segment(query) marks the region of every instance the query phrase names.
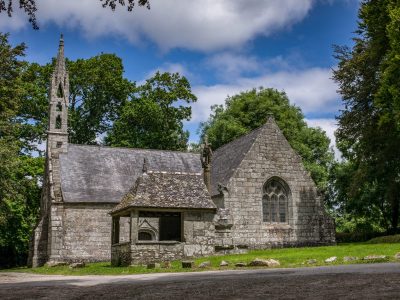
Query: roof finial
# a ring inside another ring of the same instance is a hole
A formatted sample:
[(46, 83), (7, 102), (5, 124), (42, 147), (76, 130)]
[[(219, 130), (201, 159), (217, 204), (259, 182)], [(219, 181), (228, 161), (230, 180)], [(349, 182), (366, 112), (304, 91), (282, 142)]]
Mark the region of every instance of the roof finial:
[(267, 112), (267, 121), (271, 119), (274, 120), (274, 113), (272, 112)]
[(147, 174), (147, 158), (144, 158), (144, 160), (142, 170), (143, 174)]

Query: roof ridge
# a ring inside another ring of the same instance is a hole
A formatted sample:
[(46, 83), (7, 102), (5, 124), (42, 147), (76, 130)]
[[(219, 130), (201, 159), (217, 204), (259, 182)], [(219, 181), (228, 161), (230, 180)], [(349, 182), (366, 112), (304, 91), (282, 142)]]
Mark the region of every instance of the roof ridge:
[(194, 153), (189, 151), (169, 150), (157, 149), (139, 148), (127, 147), (118, 147), (103, 145), (90, 145), (80, 144), (68, 143), (68, 145), (82, 147), (99, 148), (116, 149), (133, 150), (137, 150), (157, 152), (169, 152), (176, 153), (191, 154), (198, 155), (198, 153)]
[(161, 171), (153, 170), (155, 171), (150, 170), (146, 172), (148, 173), (146, 174), (162, 174), (177, 175), (181, 175), (198, 176), (203, 174), (199, 172), (190, 172), (172, 171)]
[(268, 121), (266, 122), (262, 125), (258, 126), (257, 128), (253, 129), (250, 131), (236, 138), (225, 144), (214, 150), (215, 152), (236, 141), (260, 129), (265, 126), (268, 122), (270, 120), (266, 120)]

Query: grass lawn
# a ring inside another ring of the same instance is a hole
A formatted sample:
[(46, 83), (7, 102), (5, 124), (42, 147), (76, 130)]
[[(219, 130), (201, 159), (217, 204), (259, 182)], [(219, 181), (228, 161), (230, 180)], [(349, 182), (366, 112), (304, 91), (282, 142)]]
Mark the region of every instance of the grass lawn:
[[(248, 263), (256, 258), (265, 259), (272, 258), (279, 261), (282, 268), (302, 267), (331, 265), (396, 261), (394, 255), (400, 251), (400, 243), (380, 243), (376, 244), (366, 243), (351, 243), (334, 246), (297, 248), (292, 248), (250, 251), (246, 254), (240, 254), (219, 256), (203, 257), (194, 260), (196, 267), (193, 269), (182, 269), (180, 261), (173, 261), (170, 268), (164, 268), (148, 269), (144, 266), (116, 267), (111, 267), (109, 262), (87, 264), (86, 267), (78, 269), (71, 269), (67, 266), (54, 267), (27, 268), (19, 268), (4, 270), (2, 271), (30, 272), (28, 273), (45, 274), (80, 275), (118, 275), (148, 273), (173, 272), (201, 271), (205, 270), (240, 269), (233, 265), (238, 262), (243, 262)], [(366, 255), (386, 255), (387, 259), (374, 260), (370, 261), (362, 260)], [(198, 264), (205, 261), (211, 262), (211, 267), (205, 268), (198, 268)], [(358, 257), (358, 260), (347, 262), (342, 261), (345, 256), (349, 256)], [(335, 255), (338, 259), (332, 263), (325, 263), (324, 260)], [(222, 259), (230, 263), (228, 267), (218, 267)], [(305, 262), (314, 258), (317, 262), (311, 265)], [(249, 269), (255, 267), (245, 267)]]

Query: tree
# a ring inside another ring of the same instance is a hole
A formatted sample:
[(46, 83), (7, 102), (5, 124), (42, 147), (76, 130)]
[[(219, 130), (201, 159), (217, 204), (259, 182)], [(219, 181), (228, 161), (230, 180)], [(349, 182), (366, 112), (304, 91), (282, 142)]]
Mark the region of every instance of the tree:
[(8, 41), (8, 35), (0, 33), (0, 150), (0, 266), (11, 266), (17, 264), (23, 264), (27, 254), (29, 236), (35, 223), (39, 205), (40, 188), (38, 184), (43, 172), (43, 159), (27, 157), (21, 153), (21, 143), (19, 139), (21, 127), (18, 118), (18, 112), (21, 106), (21, 99), (24, 93), (22, 75), (24, 63), (18, 59), (23, 56), (26, 48), (23, 43), (12, 48)]
[[(124, 69), (120, 58), (112, 54), (102, 54), (88, 59), (80, 59), (66, 62), (70, 80), (69, 115), (69, 139), (71, 143), (86, 144), (97, 144), (105, 133), (109, 130), (119, 114), (121, 108), (127, 100), (129, 94), (135, 86), (123, 77)], [(45, 139), (48, 122), (48, 94), (51, 74), (54, 68), (55, 60), (53, 63), (42, 66), (35, 63), (28, 65), (22, 74), (25, 87), (25, 93), (19, 115), (23, 128), (21, 139), (25, 141), (26, 150), (38, 150), (34, 148)]]
[(114, 123), (105, 140), (107, 145), (114, 146), (118, 146), (144, 148), (176, 150), (186, 150), (189, 134), (188, 132), (183, 130), (183, 120), (189, 120), (191, 115), (191, 107), (181, 105), (184, 103), (191, 103), (197, 100), (196, 96), (192, 94), (190, 85), (187, 79), (177, 73), (161, 73), (157, 72), (153, 77), (147, 80), (145, 84), (136, 88), (135, 92), (131, 94), (131, 98), (122, 109), (122, 114)]
[(312, 177), (321, 191), (323, 191), (327, 188), (328, 174), (328, 170), (333, 161), (333, 153), (329, 146), (330, 140), (320, 128), (312, 128), (308, 127), (304, 120), (304, 116), (299, 108), (290, 104), (289, 100), (284, 92), (280, 92), (276, 90), (260, 88), (244, 92), (226, 99), (225, 106), (219, 105), (212, 107), (212, 113), (207, 121), (201, 125), (200, 131), (202, 139), (207, 134), (212, 147), (215, 149), (252, 130), (263, 125), (266, 121), (269, 114), (273, 114), (276, 121), (285, 136), (291, 145), (300, 155), (303, 159), (306, 169), (310, 172)]
[(343, 190), (343, 186), (338, 185), (339, 193), (345, 195), (343, 205), (346, 209), (351, 211), (352, 203), (360, 204), (353, 210), (366, 215), (367, 205), (377, 209), (382, 224), (390, 223), (391, 231), (396, 232), (398, 227), (400, 207), (400, 140), (400, 86), (398, 80), (400, 73), (400, 40), (399, 36), (400, 12), (400, 2), (393, 0), (373, 1), (362, 1), (359, 12), (359, 23), (353, 48), (335, 46), (335, 57), (339, 60), (338, 68), (334, 72), (334, 79), (338, 82), (345, 107), (338, 118), (339, 122), (339, 128), (337, 134), (338, 146), (351, 169), (348, 179), (348, 187)]
[[(128, 11), (133, 11), (136, 2), (138, 6), (145, 6), (150, 10), (150, 0), (138, 0), (137, 2), (134, 0), (126, 0), (128, 1), (120, 0), (99, 0), (102, 2), (102, 6), (105, 8), (109, 7), (114, 11), (118, 5), (122, 6), (126, 6)], [(36, 4), (36, 0), (18, 0), (19, 8), (25, 12), (29, 16), (29, 21), (34, 29), (39, 29), (37, 22), (36, 15), (37, 9)], [(13, 0), (0, 0), (0, 12), (7, 12), (8, 16), (11, 17), (13, 12)]]

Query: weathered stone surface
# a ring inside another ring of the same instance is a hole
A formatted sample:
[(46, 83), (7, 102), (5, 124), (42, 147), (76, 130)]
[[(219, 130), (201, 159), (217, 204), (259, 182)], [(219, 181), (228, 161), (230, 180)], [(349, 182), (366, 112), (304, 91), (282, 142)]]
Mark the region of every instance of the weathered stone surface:
[(387, 256), (383, 255), (368, 255), (370, 256), (366, 256), (362, 259), (365, 260), (382, 260), (387, 258)]
[(394, 257), (396, 260), (400, 260), (400, 252), (399, 252), (395, 254)]
[(242, 262), (237, 262), (239, 263), (235, 263), (235, 267), (246, 267), (247, 266), (246, 263)]
[(209, 261), (205, 261), (207, 262), (202, 262), (199, 266), (199, 268), (206, 268), (211, 267), (211, 262)]
[(249, 266), (262, 266), (273, 267), (278, 266), (280, 265), (279, 261), (273, 259), (269, 259), (265, 260), (256, 258), (257, 259), (255, 259), (249, 263)]
[(305, 262), (310, 265), (311, 264), (316, 264), (317, 262), (317, 260), (315, 259), (310, 259)]
[[(249, 133), (214, 151), (212, 163), (212, 195), (218, 206), (231, 214), (223, 216), (233, 225), (229, 228), (222, 228), (216, 234), (216, 244), (219, 246), (217, 250), (230, 245), (247, 245), (251, 249), (262, 249), (274, 247), (297, 246), (331, 244), (335, 242), (334, 222), (325, 212), (316, 187), (310, 176), (305, 169), (298, 154), (294, 152), (273, 119), (271, 117), (265, 125)], [(265, 222), (263, 218), (263, 202), (264, 186), (271, 178), (285, 183), (288, 191), (288, 206), (286, 222), (274, 223)]]
[(229, 265), (229, 263), (223, 260), (221, 261), (219, 266), (222, 267), (230, 266)]
[(148, 263), (147, 265), (147, 269), (152, 269), (159, 268), (161, 267), (160, 263)]
[(194, 266), (194, 262), (192, 261), (182, 261), (182, 268), (193, 268)]
[(71, 263), (69, 266), (69, 268), (73, 269), (78, 268), (83, 268), (85, 267), (85, 263), (83, 262), (78, 262), (74, 263)]
[(325, 263), (331, 263), (336, 261), (337, 259), (337, 257), (335, 256), (331, 257), (330, 257), (326, 259), (325, 258)]
[(69, 264), (67, 262), (59, 261), (49, 261), (51, 262), (47, 262), (45, 265), (48, 267), (54, 267), (65, 266)]
[(343, 259), (344, 262), (355, 261), (359, 259), (358, 257), (349, 256), (345, 256)]

